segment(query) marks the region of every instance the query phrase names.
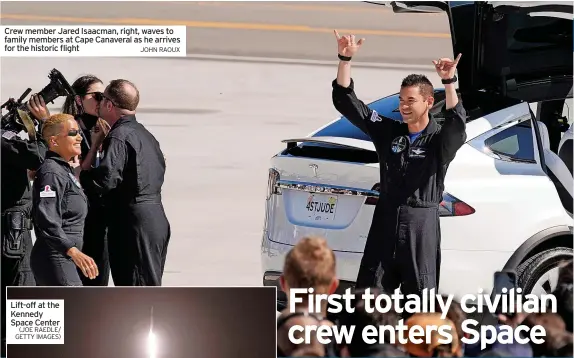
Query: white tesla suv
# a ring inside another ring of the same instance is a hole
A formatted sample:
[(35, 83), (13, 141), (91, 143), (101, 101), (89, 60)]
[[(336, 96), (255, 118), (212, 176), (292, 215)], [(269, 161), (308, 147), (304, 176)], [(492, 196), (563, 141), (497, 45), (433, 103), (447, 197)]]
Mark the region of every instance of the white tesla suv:
[[(568, 118), (562, 116), (572, 98), (572, 27), (572, 4), (508, 3), (501, 4), (485, 2), (466, 3), (425, 2), (423, 10), (407, 3), (391, 2), (395, 12), (446, 11), (450, 19), (454, 54), (463, 53), (466, 59), (458, 65), (459, 95), (467, 111), (467, 140), (450, 166), (446, 178), (444, 199), (441, 205), (442, 253), (440, 291), (459, 298), (466, 293), (491, 292), (494, 272), (503, 269), (515, 269), (525, 292), (539, 293), (548, 292), (554, 287), (558, 262), (573, 257), (572, 175), (557, 153), (563, 132), (568, 128)], [(342, 116), (305, 137), (285, 140), (286, 149), (271, 158), (261, 254), (264, 285), (277, 285), (286, 253), (305, 235), (324, 236), (336, 254), (338, 275), (341, 281), (340, 291), (352, 286), (356, 278), (378, 196), (379, 167), (377, 154), (369, 137)], [(370, 108), (387, 117), (400, 119), (397, 93), (368, 104)], [(445, 103), (443, 89), (437, 89), (432, 113), (440, 122)], [(279, 306), (285, 299), (284, 293), (279, 292)]]

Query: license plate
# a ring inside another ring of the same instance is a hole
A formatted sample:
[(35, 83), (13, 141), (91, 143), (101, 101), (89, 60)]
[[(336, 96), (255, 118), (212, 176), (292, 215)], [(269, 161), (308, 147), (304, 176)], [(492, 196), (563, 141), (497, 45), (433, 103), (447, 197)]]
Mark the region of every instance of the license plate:
[(337, 196), (332, 195), (316, 194), (309, 194), (306, 205), (306, 211), (308, 215), (308, 218), (314, 221), (333, 221), (335, 217), (337, 204)]

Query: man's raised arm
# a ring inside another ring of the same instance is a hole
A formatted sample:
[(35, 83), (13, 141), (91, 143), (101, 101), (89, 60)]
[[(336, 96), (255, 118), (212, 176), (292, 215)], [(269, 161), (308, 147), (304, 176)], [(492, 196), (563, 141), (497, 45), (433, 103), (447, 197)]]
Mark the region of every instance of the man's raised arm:
[(354, 91), (354, 83), (351, 77), (351, 60), (365, 40), (361, 39), (355, 43), (355, 35), (342, 36), (335, 30), (334, 32), (337, 39), (338, 47), (338, 56), (340, 61), (338, 67), (337, 77), (332, 84), (333, 89), (332, 94), (333, 103), (338, 112), (347, 118), (353, 124), (369, 135), (376, 133), (372, 127), (377, 124), (386, 123), (387, 119), (379, 116), (377, 112), (372, 110), (362, 101), (358, 99)]
[(441, 139), (441, 155), (442, 161), (446, 164), (453, 160), (457, 152), (465, 142), (467, 138), (466, 133), (466, 112), (462, 104), (459, 100), (454, 83), (456, 81), (455, 74), (457, 65), (462, 55), (460, 53), (454, 61), (447, 58), (442, 58), (433, 62), (438, 75), (445, 86), (446, 103), (445, 112), (445, 121), (442, 126), (440, 135)]

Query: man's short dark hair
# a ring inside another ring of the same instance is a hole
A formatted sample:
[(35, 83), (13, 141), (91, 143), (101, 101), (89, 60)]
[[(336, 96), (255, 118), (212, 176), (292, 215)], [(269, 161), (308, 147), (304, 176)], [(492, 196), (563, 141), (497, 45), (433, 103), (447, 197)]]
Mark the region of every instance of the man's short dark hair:
[(426, 76), (419, 74), (411, 74), (406, 77), (402, 80), (401, 88), (408, 87), (417, 86), (419, 87), (419, 91), (422, 96), (426, 98), (426, 97), (433, 96), (434, 91), (434, 87), (430, 81)]
[(111, 81), (107, 89), (108, 95), (117, 107), (131, 111), (135, 111), (139, 103), (139, 92), (136, 86), (131, 82), (127, 80), (121, 79), (117, 79)]

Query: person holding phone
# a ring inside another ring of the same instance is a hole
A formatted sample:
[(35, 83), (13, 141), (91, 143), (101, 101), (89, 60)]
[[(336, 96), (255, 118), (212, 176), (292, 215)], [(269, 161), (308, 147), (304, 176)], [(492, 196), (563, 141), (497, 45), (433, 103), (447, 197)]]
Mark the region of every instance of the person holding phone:
[[(516, 313), (516, 307), (507, 307), (505, 310), (501, 303), (503, 299), (510, 303), (508, 295), (517, 295), (516, 289), (518, 288), (516, 272), (509, 270), (495, 272), (493, 278), (493, 289), (491, 293), (491, 301), (497, 296), (507, 296), (500, 298), (494, 312), (489, 312), (497, 319), (496, 328), (496, 335), (500, 334), (500, 326), (505, 325), (511, 326), (514, 329), (522, 323), (529, 314), (522, 312)], [(531, 346), (527, 343), (520, 343), (515, 341), (511, 343), (500, 343), (496, 342), (486, 345), (485, 349), (481, 348), (482, 343), (480, 340), (473, 344), (465, 345), (465, 354), (468, 356), (477, 356), (483, 354), (489, 354), (493, 356), (501, 356), (499, 355), (518, 357), (533, 357), (533, 352)]]
[(445, 87), (446, 103), (444, 113), (446, 118), (444, 124), (439, 124), (429, 112), (434, 104), (434, 87), (426, 76), (414, 74), (408, 76), (401, 82), (399, 108), (402, 120), (398, 121), (388, 118), (371, 109), (356, 96), (351, 71), (352, 59), (364, 43), (364, 39), (356, 40), (354, 35), (342, 36), (335, 30), (338, 47), (339, 64), (336, 78), (332, 83), (332, 98), (335, 108), (353, 124), (370, 136), (376, 149), (380, 163), (380, 198), (375, 210), (356, 282), (357, 288), (382, 286), (385, 291), (392, 292), (400, 286), (403, 294), (421, 294), (423, 289), (438, 289), (441, 260), (439, 206), (442, 199), (447, 168), (466, 139), (466, 112), (455, 90), (456, 70), (461, 54), (454, 60), (443, 58), (433, 61), (437, 73)]

